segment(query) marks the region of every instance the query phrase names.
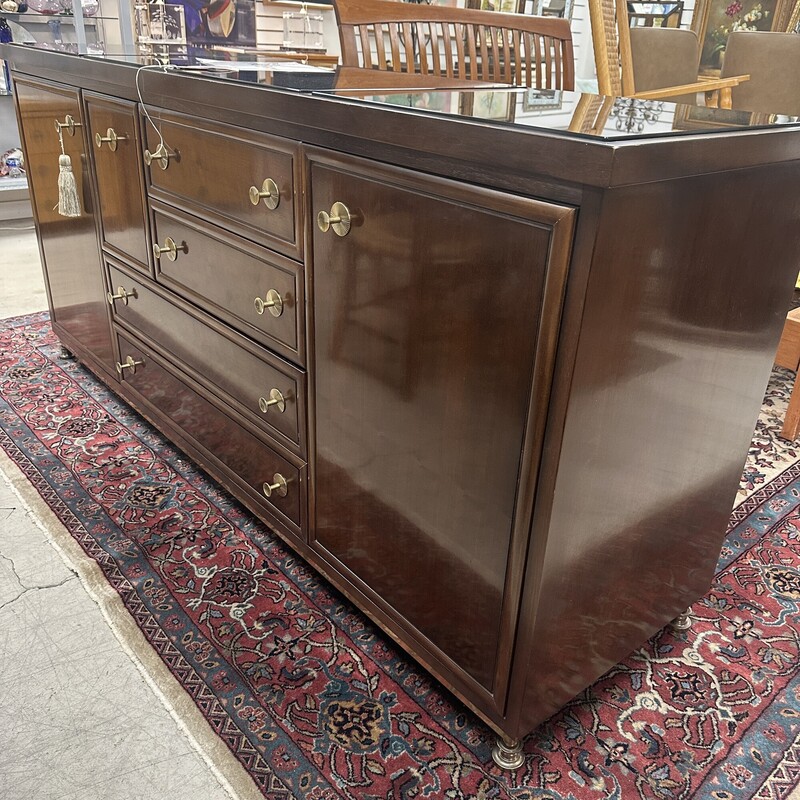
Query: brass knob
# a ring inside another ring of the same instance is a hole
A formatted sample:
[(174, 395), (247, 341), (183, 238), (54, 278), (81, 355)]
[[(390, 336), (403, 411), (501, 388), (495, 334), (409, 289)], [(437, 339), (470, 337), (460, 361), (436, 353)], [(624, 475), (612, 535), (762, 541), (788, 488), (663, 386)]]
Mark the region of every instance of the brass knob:
[(95, 135), (95, 142), (97, 147), (101, 148), (103, 142), (107, 142), (111, 151), (114, 152), (117, 150), (117, 142), (126, 140), (130, 137), (116, 134), (113, 128), (107, 128), (107, 134), (104, 138), (98, 131)]
[(130, 354), (123, 363), (116, 362), (116, 371), (122, 378), (124, 370), (130, 369), (133, 375), (136, 371), (136, 367), (144, 365), (144, 360), (135, 360)]
[(117, 293), (115, 294), (109, 291), (106, 296), (109, 305), (113, 305), (116, 300), (121, 300), (126, 305), (128, 305), (128, 298), (131, 297), (136, 298), (137, 296), (135, 288), (130, 292), (127, 291), (121, 286), (117, 288)]
[(287, 480), (280, 474), (276, 473), (273, 477), (273, 483), (264, 482), (262, 486), (263, 495), (270, 499), (274, 491), (279, 497), (285, 497), (288, 492)]
[(349, 233), (351, 226), (351, 215), (349, 210), (342, 202), (335, 202), (331, 208), (330, 214), (324, 211), (319, 212), (317, 218), (317, 223), (319, 228), (323, 233), (328, 231), (332, 227), (335, 234), (341, 237), (345, 236)]
[(258, 403), (260, 411), (266, 414), (271, 406), (275, 406), (280, 413), (284, 413), (286, 405), (284, 395), (276, 388), (272, 388), (269, 393), (269, 401), (264, 397), (259, 397)]
[(280, 202), (280, 191), (277, 185), (273, 179), (268, 178), (263, 181), (261, 191), (254, 185), (249, 187), (249, 198), (251, 203), (256, 207), (262, 199), (264, 203), (271, 210), (277, 208)]
[(170, 237), (166, 237), (163, 247), (159, 246), (157, 242), (153, 244), (153, 252), (154, 256), (157, 260), (161, 258), (162, 254), (166, 254), (168, 259), (172, 261), (176, 261), (178, 256), (178, 252), (188, 253), (188, 244), (184, 241), (179, 245)]
[(58, 120), (55, 120), (55, 130), (59, 133), (61, 133), (63, 129), (66, 129), (70, 136), (74, 136), (75, 132), (75, 128), (83, 126), (81, 122), (76, 122), (71, 115), (67, 114), (63, 123)]
[(255, 311), (262, 316), (266, 308), (271, 314), (276, 317), (280, 317), (283, 311), (284, 304), (281, 296), (276, 290), (271, 289), (266, 293), (265, 300), (258, 296), (254, 300)]
[(156, 150), (152, 152), (147, 148), (144, 152), (144, 160), (147, 166), (150, 166), (154, 162), (158, 163), (162, 170), (166, 170), (168, 167), (171, 159), (177, 156), (177, 153), (170, 152), (162, 142)]

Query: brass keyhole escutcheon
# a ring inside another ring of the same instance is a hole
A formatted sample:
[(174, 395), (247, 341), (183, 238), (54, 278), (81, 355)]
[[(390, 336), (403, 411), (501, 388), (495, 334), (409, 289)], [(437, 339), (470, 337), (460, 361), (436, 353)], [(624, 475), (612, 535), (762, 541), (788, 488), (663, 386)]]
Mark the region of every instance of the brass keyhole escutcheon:
[(258, 206), (261, 201), (271, 210), (276, 209), (280, 202), (280, 191), (275, 181), (270, 178), (266, 178), (263, 182), (261, 189), (254, 185), (250, 186), (249, 191), (249, 197), (250, 201), (254, 206)]
[(273, 475), (272, 483), (264, 482), (262, 486), (262, 492), (267, 498), (271, 498), (273, 493), (281, 497), (285, 497), (288, 492), (287, 480), (279, 472)]
[(117, 288), (117, 293), (108, 292), (106, 296), (108, 303), (113, 306), (115, 301), (120, 300), (127, 306), (130, 297), (136, 298), (137, 296), (135, 289), (129, 292), (121, 286)]
[(254, 305), (256, 312), (262, 316), (267, 308), (274, 317), (280, 317), (283, 312), (284, 304), (283, 299), (279, 293), (274, 289), (270, 289), (266, 294), (265, 298), (257, 297), (254, 300)]
[(158, 245), (158, 243), (154, 243), (153, 248), (154, 257), (158, 260), (164, 253), (170, 261), (176, 261), (178, 257), (178, 252), (188, 253), (188, 244), (184, 241), (179, 245), (170, 237), (166, 237), (163, 247)]
[(269, 409), (274, 406), (280, 413), (284, 413), (286, 406), (285, 399), (281, 392), (276, 388), (272, 388), (269, 393), (269, 400), (265, 397), (259, 397), (258, 403), (260, 411), (265, 414), (268, 413)]
[(318, 212), (317, 223), (320, 230), (324, 233), (332, 228), (335, 234), (341, 237), (345, 236), (349, 233), (351, 226), (351, 214), (347, 206), (340, 202), (336, 202), (332, 205), (330, 213), (323, 211)]
[(133, 356), (129, 355), (124, 362), (116, 362), (116, 369), (121, 378), (125, 369), (130, 369), (131, 374), (135, 374), (137, 366), (145, 365), (143, 360), (135, 360)]
[(98, 131), (95, 135), (95, 143), (98, 148), (102, 147), (103, 142), (107, 142), (110, 150), (113, 152), (117, 151), (118, 142), (127, 140), (129, 136), (118, 135), (113, 128), (108, 128), (106, 136), (104, 138)]

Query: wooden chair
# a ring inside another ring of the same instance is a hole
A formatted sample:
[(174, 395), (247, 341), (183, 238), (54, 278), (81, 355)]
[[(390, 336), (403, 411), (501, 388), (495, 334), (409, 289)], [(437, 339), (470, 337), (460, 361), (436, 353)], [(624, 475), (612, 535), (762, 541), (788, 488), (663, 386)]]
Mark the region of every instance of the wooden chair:
[(574, 60), (571, 31), (568, 20), (496, 12), (380, 0), (337, 0), (335, 7), (339, 28), (343, 66), (435, 76), (445, 79), (462, 79), (550, 89), (572, 90), (574, 86)]
[[(588, 0), (598, 82), (598, 90), (600, 94), (648, 99), (667, 99), (678, 96), (694, 96), (699, 92), (706, 93), (706, 105), (731, 108), (731, 88), (748, 79), (747, 75), (732, 76), (722, 79), (698, 77), (688, 84), (638, 91), (635, 79), (626, 0)], [(649, 30), (667, 32), (675, 29), (654, 28)], [(695, 77), (699, 59), (695, 58), (693, 64)]]

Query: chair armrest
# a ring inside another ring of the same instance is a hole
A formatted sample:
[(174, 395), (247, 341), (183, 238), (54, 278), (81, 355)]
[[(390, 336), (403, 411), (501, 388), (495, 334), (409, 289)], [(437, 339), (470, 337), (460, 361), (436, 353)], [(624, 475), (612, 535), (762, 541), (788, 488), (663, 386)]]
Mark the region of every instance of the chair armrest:
[[(725, 78), (701, 78), (694, 83), (671, 87), (667, 87), (635, 93), (633, 97), (639, 99), (647, 99), (656, 100), (701, 92), (706, 93), (707, 97), (707, 105), (714, 107), (731, 108), (730, 89), (749, 79), (750, 75), (742, 75)], [(717, 101), (711, 95), (719, 92)]]

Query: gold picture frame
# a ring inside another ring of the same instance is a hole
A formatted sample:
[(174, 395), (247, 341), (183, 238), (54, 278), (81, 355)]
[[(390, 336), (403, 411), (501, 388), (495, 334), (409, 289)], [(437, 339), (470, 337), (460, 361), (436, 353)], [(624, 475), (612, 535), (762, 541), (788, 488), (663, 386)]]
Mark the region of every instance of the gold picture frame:
[(700, 74), (718, 75), (728, 34), (735, 30), (785, 31), (795, 8), (795, 0), (698, 0), (693, 16), (691, 27), (697, 34), (700, 47)]

